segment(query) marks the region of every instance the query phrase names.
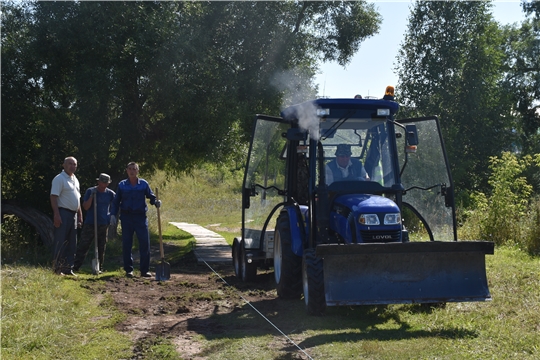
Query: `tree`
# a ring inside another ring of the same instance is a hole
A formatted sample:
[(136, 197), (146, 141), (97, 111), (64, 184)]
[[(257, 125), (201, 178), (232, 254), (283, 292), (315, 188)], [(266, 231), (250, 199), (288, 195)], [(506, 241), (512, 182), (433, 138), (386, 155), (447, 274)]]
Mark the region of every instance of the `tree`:
[(83, 187), (93, 184), (98, 172), (108, 172), (116, 183), (122, 178), (127, 161), (138, 161), (144, 175), (161, 168), (173, 174), (187, 170), (202, 161), (222, 162), (235, 158), (239, 164), (246, 148), (245, 139), (250, 130), (253, 114), (260, 112), (277, 113), (284, 102), (305, 100), (317, 93), (312, 82), (319, 60), (336, 60), (343, 64), (348, 62), (363, 40), (377, 31), (380, 18), (373, 5), (360, 2), (46, 2), (2, 2), (2, 197), (23, 200), (49, 212), (48, 193), (51, 179), (59, 172), (64, 156), (73, 155), (79, 160), (78, 176)]
[[(507, 56), (504, 69), (506, 74), (504, 85), (507, 92), (512, 94), (513, 110), (517, 115), (518, 119), (516, 130), (519, 135), (519, 150), (524, 154), (532, 155), (540, 152), (540, 32), (540, 2), (523, 3), (523, 9), (529, 17), (517, 27), (511, 26), (505, 27), (505, 48)], [(537, 188), (540, 184), (540, 179), (537, 179), (538, 183)]]
[(491, 4), (487, 2), (446, 1), (442, 2), (417, 1), (414, 5), (409, 20), (408, 30), (399, 53), (398, 64), (399, 83), (397, 87), (400, 100), (408, 111), (401, 116), (416, 115), (438, 115), (440, 120), (457, 191), (483, 191), (488, 189), (489, 158), (512, 148), (515, 119), (511, 114), (510, 98), (501, 85), (503, 77), (502, 66), (504, 55), (502, 48), (502, 33), (489, 11)]

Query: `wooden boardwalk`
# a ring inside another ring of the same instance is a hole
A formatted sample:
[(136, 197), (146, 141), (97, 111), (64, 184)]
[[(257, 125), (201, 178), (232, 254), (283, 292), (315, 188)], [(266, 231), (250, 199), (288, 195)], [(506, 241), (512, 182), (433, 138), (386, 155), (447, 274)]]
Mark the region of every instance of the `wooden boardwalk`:
[(169, 223), (193, 235), (196, 241), (195, 252), (198, 262), (217, 263), (215, 262), (226, 263), (232, 263), (232, 259), (231, 248), (222, 236), (199, 225), (182, 222), (171, 222)]

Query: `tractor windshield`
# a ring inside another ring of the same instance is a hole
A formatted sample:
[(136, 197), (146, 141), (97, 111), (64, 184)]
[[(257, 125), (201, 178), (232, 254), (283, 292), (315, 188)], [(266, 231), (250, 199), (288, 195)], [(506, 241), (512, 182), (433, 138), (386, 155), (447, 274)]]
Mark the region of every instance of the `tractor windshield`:
[[(321, 130), (321, 142), (323, 147), (326, 166), (326, 179), (327, 185), (336, 180), (332, 174), (331, 169), (337, 169), (334, 165), (350, 169), (341, 180), (346, 179), (364, 181), (368, 180), (377, 182), (386, 187), (391, 187), (396, 181), (389, 145), (388, 126), (386, 121), (373, 121), (369, 119), (354, 119), (355, 121), (346, 122), (340, 127), (335, 130), (327, 131)], [(361, 166), (353, 166), (359, 162)], [(353, 174), (354, 171), (362, 173)]]

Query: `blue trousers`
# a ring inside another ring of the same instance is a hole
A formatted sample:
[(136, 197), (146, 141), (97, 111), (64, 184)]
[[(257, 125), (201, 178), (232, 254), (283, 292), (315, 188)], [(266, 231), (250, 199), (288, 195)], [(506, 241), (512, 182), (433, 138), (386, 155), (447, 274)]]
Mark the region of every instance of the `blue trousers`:
[(141, 274), (147, 273), (149, 271), (150, 261), (150, 242), (148, 226), (148, 220), (145, 214), (121, 214), (122, 239), (124, 270), (128, 273), (133, 271), (133, 259), (132, 255), (133, 239), (133, 235), (136, 234), (139, 243), (140, 263), (140, 268)]
[(58, 273), (63, 272), (70, 272), (74, 264), (75, 253), (77, 246), (77, 213), (61, 208), (59, 210), (62, 222), (59, 228), (54, 228), (54, 258), (53, 265), (54, 271)]

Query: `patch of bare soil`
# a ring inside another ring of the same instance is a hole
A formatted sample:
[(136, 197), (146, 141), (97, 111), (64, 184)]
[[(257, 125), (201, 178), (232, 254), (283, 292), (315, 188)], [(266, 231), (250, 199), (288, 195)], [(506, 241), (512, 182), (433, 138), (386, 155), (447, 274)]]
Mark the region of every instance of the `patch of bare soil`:
[[(104, 292), (111, 295), (120, 311), (126, 314), (126, 319), (117, 326), (117, 330), (129, 334), (134, 343), (134, 351), (132, 359), (144, 359), (145, 348), (165, 338), (173, 342), (183, 359), (205, 359), (204, 351), (195, 339), (201, 335), (206, 338), (222, 334), (228, 331), (220, 322), (215, 320), (215, 315), (225, 315), (240, 311), (251, 311), (239, 294), (251, 302), (264, 303), (268, 300), (277, 300), (273, 289), (273, 274), (262, 274), (262, 280), (255, 284), (245, 285), (235, 277), (232, 264), (210, 264), (211, 268), (204, 264), (199, 264), (191, 253), (179, 263), (171, 265), (171, 279), (166, 281), (158, 281), (153, 278), (142, 278), (137, 275), (133, 278), (111, 277), (106, 280)], [(253, 322), (252, 325), (241, 324), (245, 331), (252, 334), (260, 332), (260, 322)], [(153, 248), (151, 271), (159, 262), (159, 252)], [(215, 274), (212, 269), (220, 275)], [(137, 270), (137, 260), (135, 266)]]

